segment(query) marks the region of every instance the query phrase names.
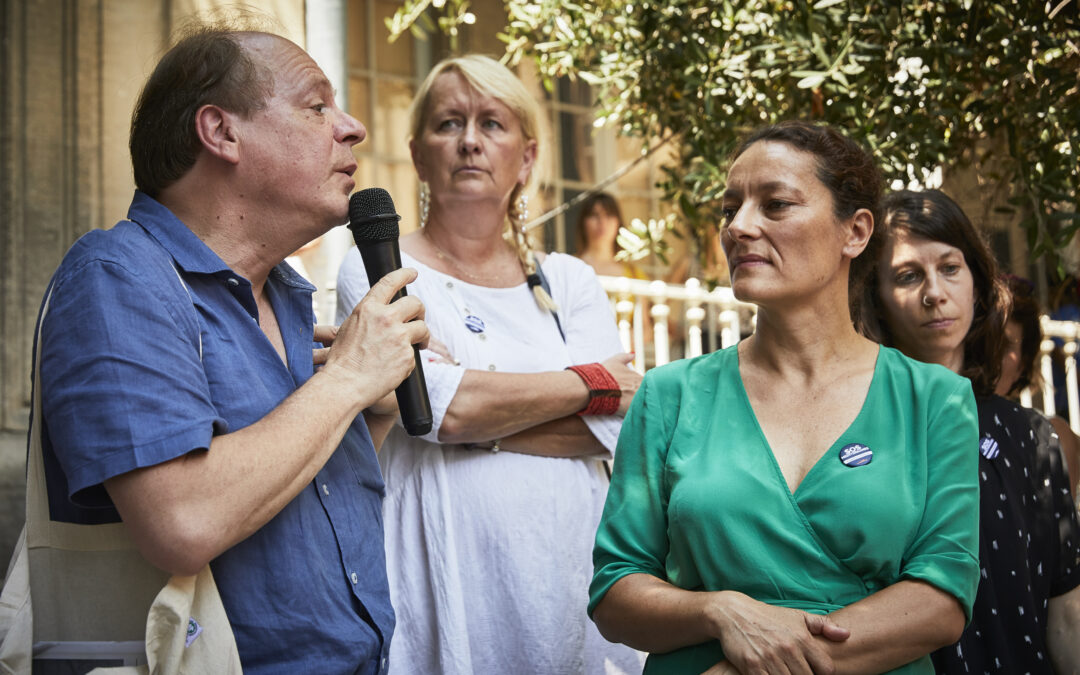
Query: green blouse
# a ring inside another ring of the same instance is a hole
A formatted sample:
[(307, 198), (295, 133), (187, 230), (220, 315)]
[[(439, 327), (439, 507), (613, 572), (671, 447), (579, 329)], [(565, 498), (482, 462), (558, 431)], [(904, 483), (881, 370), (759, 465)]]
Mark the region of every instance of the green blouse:
[[(839, 609), (903, 579), (923, 580), (957, 597), (969, 617), (978, 581), (978, 417), (970, 382), (942, 367), (917, 362), (886, 346), (880, 349), (871, 384), (858, 417), (815, 464), (792, 495), (757, 421), (739, 375), (736, 347), (648, 371), (627, 414), (619, 440), (611, 485), (596, 540), (589, 613), (618, 579), (632, 573), (647, 573), (687, 590), (735, 590), (770, 604), (823, 614)], [(718, 641), (649, 656), (645, 673), (700, 673), (724, 657)], [(934, 673), (929, 656), (893, 672)]]

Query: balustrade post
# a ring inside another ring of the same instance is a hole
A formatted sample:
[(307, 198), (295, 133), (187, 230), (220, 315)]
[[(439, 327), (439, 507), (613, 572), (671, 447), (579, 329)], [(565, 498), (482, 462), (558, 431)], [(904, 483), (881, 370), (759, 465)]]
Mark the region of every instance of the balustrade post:
[(719, 313), (718, 322), (721, 327), (721, 348), (726, 348), (738, 342), (741, 334), (740, 318), (738, 312), (732, 309), (727, 309)]
[(635, 355), (634, 360), (634, 366), (638, 371), (643, 373), (646, 367), (645, 360), (646, 356), (645, 323), (644, 319), (645, 313), (645, 301), (643, 297), (639, 295), (634, 302), (633, 323), (633, 343), (635, 347), (633, 351)]
[(1064, 347), (1065, 361), (1064, 365), (1065, 379), (1070, 426), (1075, 433), (1080, 426), (1080, 397), (1078, 393), (1076, 366), (1077, 338), (1074, 327), (1074, 335), (1065, 341)]
[(1026, 387), (1020, 391), (1019, 396), (1020, 403), (1022, 407), (1029, 408), (1033, 408), (1033, 400), (1031, 391), (1031, 387)]
[(632, 323), (635, 311), (634, 303), (630, 300), (626, 299), (620, 299), (615, 304), (615, 308), (618, 330), (620, 338), (624, 351), (629, 352), (634, 351), (634, 343), (632, 337), (633, 328)]
[(1040, 369), (1042, 382), (1041, 386), (1043, 402), (1043, 413), (1049, 417), (1056, 415), (1056, 405), (1054, 397), (1052, 363), (1050, 354), (1054, 347), (1054, 342), (1050, 339), (1043, 339), (1040, 344)]
[(670, 354), (668, 332), (668, 317), (670, 313), (670, 308), (666, 294), (666, 286), (663, 281), (658, 280), (651, 283), (653, 302), (650, 312), (653, 319), (655, 362), (656, 367), (670, 362)]
[(700, 282), (695, 278), (689, 278), (685, 284), (688, 294), (685, 313), (687, 324), (687, 357), (692, 358), (703, 354), (702, 343), (702, 322), (705, 317), (705, 310), (701, 307), (702, 301), (701, 297)]

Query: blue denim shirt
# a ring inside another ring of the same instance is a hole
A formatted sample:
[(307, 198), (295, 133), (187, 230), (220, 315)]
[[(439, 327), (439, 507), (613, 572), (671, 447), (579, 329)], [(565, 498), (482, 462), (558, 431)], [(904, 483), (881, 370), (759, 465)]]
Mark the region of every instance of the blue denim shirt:
[[(208, 448), (213, 436), (237, 430), (261, 419), (312, 376), (313, 318), (310, 285), (283, 263), (273, 270), (266, 285), (287, 352), (287, 367), (261, 330), (251, 284), (234, 272), (163, 205), (137, 191), (126, 220), (109, 230), (91, 231), (72, 246), (52, 279), (53, 294), (38, 344), (42, 352), (43, 444), (52, 518), (74, 522), (113, 522), (120, 519), (101, 483), (111, 477)], [(373, 445), (362, 417), (357, 418), (316, 479), (260, 530), (213, 561), (212, 568), (229, 616), (246, 673), (383, 673), (394, 621), (386, 576), (381, 509), (384, 486)]]

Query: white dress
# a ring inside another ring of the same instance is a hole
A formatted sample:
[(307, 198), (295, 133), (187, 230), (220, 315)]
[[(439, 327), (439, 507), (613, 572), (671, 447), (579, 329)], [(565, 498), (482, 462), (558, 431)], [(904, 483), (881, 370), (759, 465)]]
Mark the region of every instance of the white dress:
[[(593, 542), (609, 483), (598, 460), (539, 457), (508, 452), (494, 453), (435, 443), (443, 418), (466, 369), (521, 373), (560, 370), (569, 365), (600, 361), (622, 350), (610, 306), (589, 265), (564, 254), (548, 254), (543, 264), (567, 339), (564, 344), (551, 313), (540, 309), (526, 285), (500, 289), (477, 286), (432, 269), (403, 252), (403, 265), (417, 269), (420, 275), (406, 290), (424, 301), (430, 333), (444, 343), (462, 366), (430, 362), (434, 354), (421, 352), (435, 422), (431, 434), (413, 439), (395, 425), (378, 455), (387, 487), (384, 511), (388, 576), (397, 622), (390, 650), (390, 673), (463, 675), (507, 673), (584, 674), (641, 673), (645, 656), (622, 645), (606, 642), (586, 614)], [(369, 289), (359, 252), (354, 248), (347, 255), (338, 276), (338, 323)], [(618, 416), (583, 418), (599, 441), (613, 451), (622, 422)]]

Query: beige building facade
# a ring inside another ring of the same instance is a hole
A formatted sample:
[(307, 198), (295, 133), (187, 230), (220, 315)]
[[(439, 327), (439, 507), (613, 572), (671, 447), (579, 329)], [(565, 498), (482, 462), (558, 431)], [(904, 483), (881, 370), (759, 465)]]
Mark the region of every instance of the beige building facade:
[[(3, 347), (0, 353), (0, 563), (4, 568), (23, 520), (25, 441), (31, 392), (30, 369), (35, 320), (45, 287), (66, 249), (82, 234), (94, 228), (108, 228), (124, 216), (134, 188), (127, 145), (131, 111), (143, 82), (176, 31), (194, 17), (235, 12), (236, 2), (208, 0), (0, 0), (0, 277)], [(248, 0), (249, 18), (307, 48), (338, 88), (339, 103), (368, 126), (369, 138), (356, 149), (358, 186), (382, 185), (394, 196), (404, 230), (416, 226), (418, 187), (407, 148), (407, 108), (419, 81), (450, 48), (440, 36), (421, 41), (409, 36), (390, 44), (384, 21), (401, 5), (394, 0)], [(548, 94), (525, 68), (521, 76), (534, 87), (546, 111), (545, 180), (531, 204), (534, 215), (583, 191), (638, 155), (641, 144), (617, 137), (612, 129), (593, 129), (592, 94), (581, 84), (562, 83)], [(319, 290), (316, 301), (321, 321), (332, 321), (334, 276), (352, 237), (340, 227), (297, 255)], [(656, 161), (642, 163), (612, 187), (628, 217), (658, 217), (664, 214), (655, 185), (660, 175)], [(463, 35), (457, 49), (500, 56), (504, 46), (493, 36), (505, 19), (500, 0), (474, 1), (477, 25)], [(574, 250), (573, 211), (544, 226), (540, 244), (549, 249)]]

